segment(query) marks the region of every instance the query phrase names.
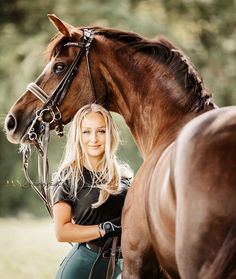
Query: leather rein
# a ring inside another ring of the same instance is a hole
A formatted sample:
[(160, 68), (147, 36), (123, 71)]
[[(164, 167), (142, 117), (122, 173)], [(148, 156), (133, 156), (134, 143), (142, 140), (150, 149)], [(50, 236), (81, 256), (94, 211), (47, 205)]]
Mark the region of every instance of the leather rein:
[(91, 74), (89, 59), (89, 50), (94, 37), (93, 31), (88, 29), (83, 29), (83, 42), (67, 42), (61, 47), (76, 47), (80, 48), (65, 75), (55, 90), (50, 96), (41, 88), (35, 83), (31, 83), (27, 86), (27, 90), (34, 94), (44, 105), (36, 111), (36, 115), (26, 134), (28, 138), (36, 147), (38, 151), (38, 173), (39, 185), (35, 185), (31, 179), (28, 170), (31, 153), (30, 145), (26, 145), (22, 148), (23, 158), (24, 173), (27, 180), (36, 193), (37, 193), (44, 203), (51, 217), (53, 217), (52, 204), (51, 204), (49, 184), (48, 182), (49, 178), (48, 150), (48, 146), (50, 138), (50, 125), (54, 124), (57, 135), (64, 136), (61, 112), (58, 107), (63, 101), (78, 71), (81, 60), (85, 52), (88, 75), (89, 78), (94, 101), (98, 100), (97, 98)]

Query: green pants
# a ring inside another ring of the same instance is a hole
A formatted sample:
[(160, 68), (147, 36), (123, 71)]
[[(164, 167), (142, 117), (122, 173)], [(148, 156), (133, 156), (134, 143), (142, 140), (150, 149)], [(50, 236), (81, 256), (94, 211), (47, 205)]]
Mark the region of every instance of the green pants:
[[(62, 262), (58, 271), (56, 275), (55, 279), (88, 279), (89, 274), (94, 262), (98, 255), (96, 252), (92, 251), (84, 246), (85, 245), (75, 244), (71, 250)], [(92, 279), (105, 279), (106, 277), (107, 268), (109, 260), (108, 258), (101, 258), (95, 266), (93, 273)], [(114, 279), (120, 279), (121, 275), (123, 260), (119, 259), (117, 262), (114, 274)]]

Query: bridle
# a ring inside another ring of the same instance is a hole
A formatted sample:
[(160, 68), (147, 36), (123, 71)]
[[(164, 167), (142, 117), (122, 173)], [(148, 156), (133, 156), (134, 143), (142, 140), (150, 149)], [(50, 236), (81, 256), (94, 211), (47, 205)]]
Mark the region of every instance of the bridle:
[[(62, 117), (59, 108), (58, 108), (63, 101), (66, 96), (71, 84), (75, 77), (78, 71), (81, 60), (84, 52), (86, 56), (87, 68), (92, 91), (94, 101), (96, 101), (96, 94), (94, 86), (92, 80), (89, 59), (89, 52), (92, 41), (94, 36), (93, 31), (88, 29), (83, 29), (83, 42), (68, 42), (64, 44), (61, 48), (68, 47), (76, 47), (80, 48), (65, 75), (52, 94), (49, 97), (46, 92), (35, 83), (31, 83), (27, 86), (27, 90), (34, 94), (43, 104), (43, 105), (40, 109), (36, 111), (36, 115), (27, 133), (29, 141), (37, 141), (38, 137), (44, 132), (45, 128), (45, 124), (49, 123), (50, 125), (54, 124), (56, 133), (60, 136), (64, 135), (63, 134), (63, 130)], [(38, 134), (35, 128), (36, 124), (39, 124)]]
[(44, 105), (36, 111), (35, 117), (26, 134), (29, 140), (35, 145), (39, 152), (38, 159), (38, 173), (40, 189), (34, 184), (29, 175), (28, 168), (31, 152), (29, 145), (25, 146), (22, 151), (23, 155), (23, 159), (24, 173), (27, 180), (35, 191), (40, 197), (44, 203), (51, 217), (53, 217), (52, 206), (50, 199), (50, 192), (48, 180), (49, 176), (48, 151), (48, 146), (50, 135), (50, 125), (55, 127), (56, 133), (60, 136), (64, 135), (63, 129), (62, 116), (59, 107), (62, 103), (78, 71), (83, 56), (85, 53), (86, 59), (87, 69), (93, 97), (93, 101), (97, 102), (97, 98), (91, 74), (89, 59), (89, 50), (94, 37), (94, 33), (93, 30), (87, 29), (83, 29), (83, 38), (82, 42), (67, 42), (60, 48), (69, 47), (78, 47), (79, 49), (69, 68), (55, 90), (50, 96), (34, 82), (27, 85), (27, 90), (34, 94)]

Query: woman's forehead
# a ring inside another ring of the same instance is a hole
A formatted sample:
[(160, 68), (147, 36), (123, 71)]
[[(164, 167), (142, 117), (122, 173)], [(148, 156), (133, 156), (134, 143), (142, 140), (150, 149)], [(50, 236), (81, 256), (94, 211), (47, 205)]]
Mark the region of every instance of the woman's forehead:
[(94, 127), (94, 126), (98, 127), (102, 127), (106, 126), (106, 123), (103, 115), (99, 112), (92, 112), (94, 111), (90, 112), (83, 117), (81, 124), (82, 127)]

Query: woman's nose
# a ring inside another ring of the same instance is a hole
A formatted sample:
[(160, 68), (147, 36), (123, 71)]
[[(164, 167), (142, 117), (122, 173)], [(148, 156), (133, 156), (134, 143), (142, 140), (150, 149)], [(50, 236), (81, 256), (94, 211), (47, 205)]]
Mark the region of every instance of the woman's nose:
[(97, 136), (96, 132), (92, 132), (91, 134), (90, 141), (95, 142), (97, 141)]

